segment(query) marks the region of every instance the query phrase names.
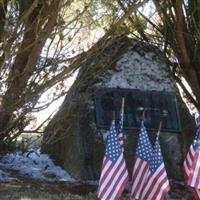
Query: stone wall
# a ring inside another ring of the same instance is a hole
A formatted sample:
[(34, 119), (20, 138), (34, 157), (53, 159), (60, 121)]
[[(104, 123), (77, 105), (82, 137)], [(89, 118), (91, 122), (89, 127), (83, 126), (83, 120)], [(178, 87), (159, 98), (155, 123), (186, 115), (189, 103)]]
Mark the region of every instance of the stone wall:
[[(42, 151), (49, 154), (57, 164), (59, 164), (75, 177), (79, 179), (98, 179), (105, 148), (105, 140), (108, 130), (97, 129), (96, 125), (93, 89), (106, 87), (111, 88), (124, 88), (154, 91), (152, 90), (161, 91), (176, 92), (176, 86), (170, 75), (169, 68), (165, 57), (161, 51), (154, 46), (141, 42), (130, 39), (126, 37), (121, 37), (102, 50), (100, 54), (92, 57), (84, 64), (74, 84), (69, 91), (61, 108), (49, 124), (45, 132), (42, 148)], [(183, 158), (185, 146), (183, 139), (186, 134), (164, 133), (162, 132), (160, 137), (161, 141), (161, 146), (169, 177), (177, 179), (181, 179), (180, 168)], [(124, 131), (128, 138), (125, 142), (125, 154), (131, 176), (132, 161), (134, 157), (139, 130), (133, 131)], [(186, 109), (181, 108), (182, 112), (186, 119), (192, 120), (189, 115)], [(153, 144), (155, 138), (155, 132), (148, 132)], [(95, 72), (95, 76), (91, 78), (91, 72)], [(182, 105), (181, 101), (178, 102)]]

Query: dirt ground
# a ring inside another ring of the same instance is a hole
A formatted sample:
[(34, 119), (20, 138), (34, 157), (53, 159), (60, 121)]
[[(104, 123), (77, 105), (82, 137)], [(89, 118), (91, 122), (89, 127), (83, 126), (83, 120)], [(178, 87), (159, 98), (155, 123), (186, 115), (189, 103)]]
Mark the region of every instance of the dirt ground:
[[(96, 189), (95, 186), (84, 185), (64, 183), (52, 183), (41, 181), (30, 180), (26, 179), (27, 180), (19, 181), (13, 181), (9, 183), (0, 183), (0, 199), (3, 200), (97, 200), (95, 193)], [(183, 190), (179, 189), (174, 189), (170, 194), (170, 200), (192, 200), (193, 198), (190, 192), (184, 189)], [(129, 200), (128, 194), (124, 194), (123, 200)]]
[[(96, 186), (82, 183), (51, 182), (44, 181), (40, 180), (36, 180), (26, 177), (20, 175), (15, 172), (11, 173), (17, 179), (10, 182), (4, 183), (0, 181), (0, 200), (97, 200), (96, 195)], [(175, 182), (171, 184), (172, 186), (171, 191), (169, 194), (169, 200), (193, 200), (192, 194), (184, 184), (176, 183)], [(131, 200), (127, 191), (123, 196), (123, 200)]]
[(3, 200), (68, 200), (68, 199), (72, 200), (95, 199), (95, 195), (92, 188), (88, 190), (87, 186), (72, 186), (68, 184), (64, 183), (52, 183), (40, 181), (30, 180), (23, 181), (25, 180), (21, 181), (13, 181), (9, 183), (0, 183), (0, 199)]

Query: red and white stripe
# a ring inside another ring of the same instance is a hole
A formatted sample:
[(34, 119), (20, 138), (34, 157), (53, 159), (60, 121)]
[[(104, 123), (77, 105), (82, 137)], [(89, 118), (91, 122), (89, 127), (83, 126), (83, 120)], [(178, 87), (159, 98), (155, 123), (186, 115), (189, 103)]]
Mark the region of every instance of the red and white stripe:
[[(197, 177), (193, 179), (192, 176), (193, 173), (194, 175), (194, 170), (199, 168), (199, 162), (200, 164), (199, 157), (199, 152), (198, 150), (197, 154), (193, 148), (193, 145), (191, 145), (189, 150), (184, 161), (183, 168), (183, 174), (186, 181), (190, 186), (192, 185), (194, 185), (191, 187), (190, 187), (190, 188), (193, 193), (196, 200), (199, 200), (200, 198), (200, 189), (198, 188), (193, 187), (195, 184), (199, 185), (199, 180), (197, 180), (199, 176), (199, 175), (198, 169), (196, 174), (195, 172), (195, 177)], [(196, 117), (196, 124), (198, 128), (199, 129), (200, 123), (200, 119), (199, 115), (197, 119)], [(198, 132), (199, 130), (197, 130), (197, 134)], [(194, 180), (196, 179), (197, 181)]]
[(195, 199), (195, 200), (199, 200), (200, 198), (200, 190), (199, 189), (191, 188), (192, 191), (194, 195)]
[(164, 165), (164, 163), (162, 163), (159, 167), (152, 175), (150, 171), (149, 170), (148, 177), (145, 184), (141, 194), (140, 199), (145, 200), (164, 200), (166, 196), (167, 193), (170, 189), (169, 181), (168, 180), (166, 171)]
[(124, 159), (123, 154), (122, 152), (118, 160), (114, 163), (104, 157), (101, 175), (99, 183), (99, 186), (97, 194), (98, 194), (98, 198), (102, 200), (119, 200), (125, 187), (128, 181), (128, 172), (126, 166), (125, 160)]
[(185, 174), (187, 178), (187, 180), (189, 176), (191, 172), (190, 172), (192, 164), (194, 158), (195, 152), (192, 145), (191, 145), (189, 150), (184, 161), (183, 165), (183, 169)]
[[(188, 183), (189, 178), (191, 173), (191, 169), (193, 164), (193, 161), (195, 156), (195, 152), (192, 145), (191, 145), (189, 150), (184, 161), (183, 168), (183, 172), (186, 182)], [(200, 198), (200, 190), (196, 188), (192, 187), (190, 188), (194, 195), (196, 200), (199, 200)]]
[(197, 189), (200, 189), (200, 151), (198, 150), (197, 150), (194, 155), (193, 160), (192, 166), (191, 166), (190, 170), (190, 174), (187, 182), (189, 186), (193, 187)]
[(133, 183), (131, 187), (131, 196), (137, 199), (139, 198), (143, 187), (147, 178), (149, 170), (149, 163), (139, 158), (136, 158), (134, 163), (134, 167), (132, 177)]

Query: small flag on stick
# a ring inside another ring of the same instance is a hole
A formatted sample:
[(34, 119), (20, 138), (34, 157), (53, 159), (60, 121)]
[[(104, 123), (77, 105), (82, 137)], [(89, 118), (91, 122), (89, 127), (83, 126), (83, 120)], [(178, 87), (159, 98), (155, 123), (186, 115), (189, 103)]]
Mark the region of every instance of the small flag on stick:
[(162, 155), (159, 141), (159, 137), (157, 135), (157, 137), (153, 150), (150, 162), (150, 167), (147, 179), (142, 191), (141, 198), (143, 200), (161, 200), (165, 199), (167, 194), (170, 189), (170, 187), (167, 175), (165, 168), (163, 159)]
[(197, 126), (198, 126), (196, 134), (192, 144), (191, 145), (184, 161), (183, 166), (183, 171), (186, 183), (190, 186), (196, 200), (199, 200), (200, 198), (200, 125), (197, 120)]
[(104, 200), (119, 200), (125, 188), (129, 179), (125, 161), (121, 145), (120, 145), (115, 126), (115, 120), (113, 120), (111, 125), (110, 132), (107, 139), (106, 150), (105, 155), (103, 161), (101, 174), (99, 182), (99, 185), (97, 193), (99, 199)]
[(200, 189), (200, 140), (199, 136), (198, 136), (197, 140), (193, 146), (194, 150), (194, 155), (192, 165), (191, 165), (189, 178), (187, 184), (188, 182), (188, 185), (195, 188)]
[(136, 155), (134, 160), (134, 164), (132, 177), (131, 196), (134, 198), (139, 199), (143, 188), (147, 178), (149, 172), (150, 162), (152, 154), (152, 147), (143, 121), (142, 120), (141, 124), (138, 142), (136, 150)]

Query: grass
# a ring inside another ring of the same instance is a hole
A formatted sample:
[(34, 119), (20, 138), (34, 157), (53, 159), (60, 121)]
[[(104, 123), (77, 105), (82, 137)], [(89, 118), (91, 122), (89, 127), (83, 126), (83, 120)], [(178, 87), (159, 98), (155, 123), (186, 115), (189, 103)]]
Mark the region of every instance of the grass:
[[(73, 190), (64, 184), (51, 183), (39, 182), (34, 181), (32, 182), (28, 182), (27, 180), (24, 182), (18, 182), (4, 183), (0, 183), (0, 200), (97, 200), (97, 198), (94, 192), (90, 192), (86, 194), (72, 194), (76, 192), (79, 193), (83, 193), (83, 191), (80, 191), (84, 189), (85, 188), (77, 188)], [(131, 198), (128, 198), (124, 197), (123, 200), (127, 200)]]
[[(54, 182), (50, 182), (39, 180), (35, 180), (24, 176), (16, 175), (17, 180), (7, 183), (0, 183), (0, 200), (97, 200), (96, 194), (96, 187), (89, 185), (85, 185), (78, 183)], [(170, 192), (170, 200), (192, 200), (193, 198), (192, 194), (188, 189), (188, 188), (177, 186), (172, 188)], [(124, 196), (121, 200), (130, 200), (130, 197)]]
[(85, 199), (84, 196), (83, 196), (72, 194), (67, 191), (61, 191), (57, 190), (57, 188), (54, 189), (45, 187), (42, 185), (38, 185), (37, 187), (33, 184), (1, 184), (0, 187), (0, 199), (3, 200), (69, 200), (67, 199), (74, 200), (80, 200)]
[[(10, 184), (6, 183), (8, 184), (0, 184), (0, 199), (3, 200), (97, 200), (96, 196), (94, 193), (90, 193), (86, 195), (82, 195), (72, 194), (68, 191), (60, 190), (60, 191), (55, 188), (55, 189), (43, 187), (43, 185), (35, 187), (35, 185), (30, 184), (24, 185), (26, 184)], [(128, 198), (123, 198), (123, 200), (127, 199)]]

